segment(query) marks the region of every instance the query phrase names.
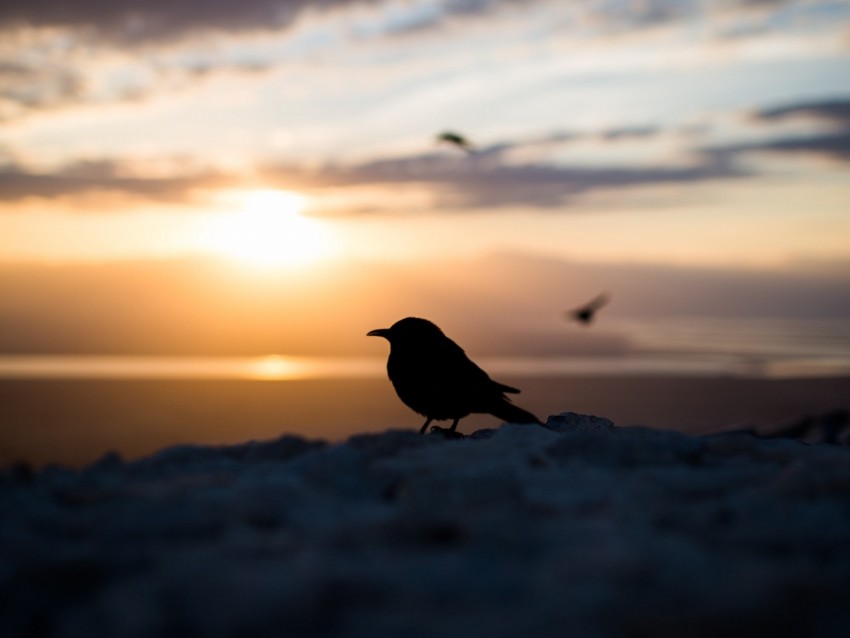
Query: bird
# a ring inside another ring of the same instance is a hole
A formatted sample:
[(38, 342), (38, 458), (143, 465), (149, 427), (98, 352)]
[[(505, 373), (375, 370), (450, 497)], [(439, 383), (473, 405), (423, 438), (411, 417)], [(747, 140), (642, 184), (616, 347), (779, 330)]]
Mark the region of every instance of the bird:
[(608, 303), (610, 298), (607, 294), (602, 293), (587, 303), (566, 313), (568, 317), (583, 324), (589, 324), (593, 321), (595, 313), (602, 307)]
[(453, 420), (449, 428), (433, 426), (431, 432), (442, 432), (450, 436), (460, 436), (456, 431), (459, 420), (473, 413), (488, 413), (507, 422), (543, 424), (536, 416), (512, 403), (505, 393), (520, 393), (518, 389), (496, 382), (467, 356), (460, 346), (444, 334), (437, 325), (428, 320), (415, 317), (407, 317), (396, 322), (389, 328), (371, 330), (367, 335), (386, 338), (391, 345), (387, 365), (388, 376), (402, 402), (427, 419), (419, 432), (423, 435), (432, 421)]
[(446, 131), (437, 135), (436, 139), (438, 143), (445, 143), (453, 145), (470, 154), (475, 150), (471, 142), (462, 135), (451, 131)]

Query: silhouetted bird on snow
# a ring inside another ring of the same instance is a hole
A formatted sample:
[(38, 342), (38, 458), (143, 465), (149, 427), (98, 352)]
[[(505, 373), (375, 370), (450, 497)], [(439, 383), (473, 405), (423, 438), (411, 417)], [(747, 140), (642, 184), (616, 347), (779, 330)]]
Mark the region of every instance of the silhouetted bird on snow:
[(424, 433), (433, 420), (454, 420), (448, 429), (435, 427), (431, 430), (454, 433), (460, 419), (472, 413), (488, 413), (506, 422), (543, 424), (535, 416), (511, 403), (504, 393), (519, 393), (518, 389), (495, 382), (479, 367), (467, 357), (463, 349), (445, 335), (438, 326), (425, 319), (410, 317), (397, 321), (391, 328), (371, 330), (367, 335), (385, 337), (390, 343), (390, 352), (387, 365), (388, 375), (402, 403), (427, 418), (419, 433)]
[(596, 312), (602, 307), (607, 304), (609, 300), (609, 295), (602, 293), (586, 304), (570, 311), (567, 313), (569, 317), (581, 323), (586, 324), (591, 323)]
[(463, 136), (457, 133), (449, 131), (445, 131), (436, 136), (437, 142), (451, 144), (470, 154), (473, 152), (474, 148), (470, 141)]

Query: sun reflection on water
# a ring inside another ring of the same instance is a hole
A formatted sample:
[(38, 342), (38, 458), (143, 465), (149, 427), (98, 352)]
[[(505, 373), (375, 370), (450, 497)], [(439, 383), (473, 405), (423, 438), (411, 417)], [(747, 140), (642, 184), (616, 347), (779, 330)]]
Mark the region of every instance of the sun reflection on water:
[(248, 369), (245, 374), (249, 378), (259, 380), (278, 380), (304, 378), (307, 374), (309, 365), (303, 361), (296, 360), (291, 357), (286, 357), (279, 355), (270, 355), (264, 357), (248, 361)]

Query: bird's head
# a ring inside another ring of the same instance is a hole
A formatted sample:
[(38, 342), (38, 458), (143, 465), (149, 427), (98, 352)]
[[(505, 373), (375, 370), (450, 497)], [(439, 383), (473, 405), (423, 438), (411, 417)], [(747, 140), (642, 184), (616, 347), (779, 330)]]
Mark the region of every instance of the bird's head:
[(428, 320), (414, 317), (407, 317), (396, 322), (389, 328), (376, 329), (367, 333), (367, 336), (377, 336), (386, 338), (391, 344), (396, 343), (416, 343), (427, 342), (435, 338), (443, 338), (444, 336), (440, 328)]

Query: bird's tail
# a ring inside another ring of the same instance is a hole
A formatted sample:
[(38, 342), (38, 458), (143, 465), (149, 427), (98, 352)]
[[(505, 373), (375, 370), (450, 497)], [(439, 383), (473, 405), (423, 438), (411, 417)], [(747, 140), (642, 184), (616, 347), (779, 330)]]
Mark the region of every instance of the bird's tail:
[(536, 423), (534, 424), (544, 425), (535, 415), (511, 403), (507, 399), (491, 412), (492, 415), (508, 423), (521, 424)]

